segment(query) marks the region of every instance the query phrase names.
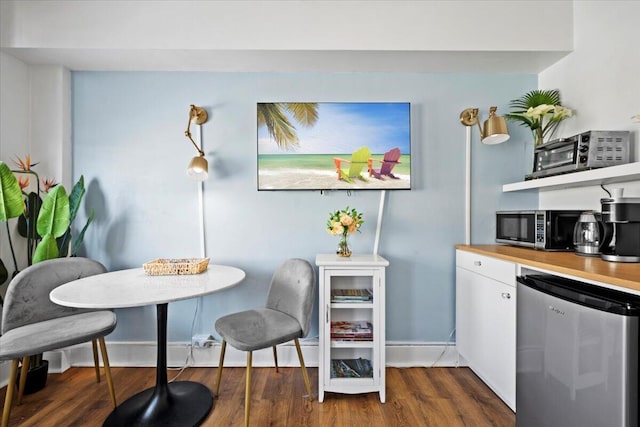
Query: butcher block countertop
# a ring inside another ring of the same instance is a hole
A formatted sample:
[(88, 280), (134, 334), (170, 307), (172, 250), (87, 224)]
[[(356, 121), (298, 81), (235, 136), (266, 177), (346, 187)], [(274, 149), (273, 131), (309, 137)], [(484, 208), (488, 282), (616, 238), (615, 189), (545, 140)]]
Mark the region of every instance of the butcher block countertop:
[(554, 252), (504, 245), (456, 245), (456, 249), (462, 250), (513, 262), (526, 266), (534, 267), (575, 277), (612, 285), (622, 288), (633, 290), (635, 294), (640, 294), (640, 263), (624, 263), (608, 262), (596, 257), (586, 257), (577, 255), (572, 252)]

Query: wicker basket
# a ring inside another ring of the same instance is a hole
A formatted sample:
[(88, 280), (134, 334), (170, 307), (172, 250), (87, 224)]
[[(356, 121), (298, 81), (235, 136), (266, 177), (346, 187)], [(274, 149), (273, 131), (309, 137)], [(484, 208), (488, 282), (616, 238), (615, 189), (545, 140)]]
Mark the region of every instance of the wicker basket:
[(209, 261), (209, 258), (187, 258), (183, 259), (157, 259), (143, 264), (143, 267), (147, 275), (188, 275), (199, 274), (207, 270)]

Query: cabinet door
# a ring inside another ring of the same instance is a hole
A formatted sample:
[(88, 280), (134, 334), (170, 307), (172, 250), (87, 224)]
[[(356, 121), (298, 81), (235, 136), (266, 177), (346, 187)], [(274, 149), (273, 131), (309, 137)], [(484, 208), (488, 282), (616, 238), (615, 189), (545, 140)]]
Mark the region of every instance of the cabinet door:
[(457, 346), (461, 354), (477, 374), (513, 409), (515, 408), (515, 321), (516, 296), (515, 288), (481, 275), (457, 267), (457, 310), (456, 314), (457, 328)]
[(515, 408), (515, 372), (516, 336), (515, 332), (516, 308), (516, 295), (515, 288), (482, 276), (478, 283), (482, 290), (478, 303), (482, 308), (479, 323), (479, 334), (487, 339), (485, 345), (480, 346), (479, 357), (478, 361), (491, 387), (511, 408)]
[[(365, 270), (326, 270), (324, 279), (325, 283), (324, 298), (326, 311), (324, 320), (325, 325), (323, 338), (327, 344), (324, 349), (324, 361), (325, 365), (324, 378), (325, 384), (331, 384), (335, 379), (346, 380), (358, 378), (356, 373), (352, 371), (353, 376), (342, 377), (343, 374), (348, 375), (349, 367), (360, 366), (364, 363), (370, 365), (372, 369), (363, 374), (362, 380), (368, 379), (371, 383), (378, 383), (378, 375), (374, 374), (379, 362), (374, 351), (374, 342), (378, 340), (379, 326), (378, 312), (374, 308), (376, 302), (377, 290), (374, 284), (377, 275), (375, 271)], [(372, 299), (366, 302), (346, 301), (336, 301), (337, 296), (333, 293), (337, 290), (369, 290), (373, 295)], [(349, 329), (337, 330), (341, 323), (345, 328), (349, 325), (360, 325), (351, 331)], [(343, 333), (346, 337), (342, 339), (338, 336), (332, 336), (332, 328), (336, 328), (336, 335)], [(345, 370), (340, 370), (341, 365)]]

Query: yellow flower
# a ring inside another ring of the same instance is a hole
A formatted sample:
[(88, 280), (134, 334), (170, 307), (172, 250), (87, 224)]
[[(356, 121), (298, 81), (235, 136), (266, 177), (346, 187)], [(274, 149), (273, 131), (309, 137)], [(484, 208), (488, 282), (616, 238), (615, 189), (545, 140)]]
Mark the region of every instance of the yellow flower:
[(555, 106), (554, 109), (552, 120), (554, 120), (559, 121), (564, 119), (565, 118), (572, 117), (573, 113), (574, 112), (570, 109), (562, 106)]
[(348, 206), (346, 209), (330, 212), (326, 225), (327, 232), (332, 235), (340, 235), (344, 237), (357, 231), (361, 231), (359, 229), (364, 222), (362, 218), (362, 214), (355, 209), (350, 209)]
[(539, 119), (546, 114), (554, 110), (555, 106), (546, 104), (542, 104), (535, 107), (530, 107), (524, 114), (525, 116), (530, 118), (534, 120), (538, 120)]
[(333, 234), (341, 234), (344, 232), (344, 228), (340, 222), (334, 222), (333, 227)]
[(341, 224), (345, 226), (349, 226), (354, 222), (352, 217), (351, 216), (342, 214), (341, 216), (340, 214), (340, 220)]

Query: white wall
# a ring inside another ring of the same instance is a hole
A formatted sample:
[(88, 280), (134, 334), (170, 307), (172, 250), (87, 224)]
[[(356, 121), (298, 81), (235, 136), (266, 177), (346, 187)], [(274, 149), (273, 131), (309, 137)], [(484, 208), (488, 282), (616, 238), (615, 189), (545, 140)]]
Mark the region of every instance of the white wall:
[[(29, 62), (63, 64), (74, 70), (231, 71), (299, 72), (304, 71), (403, 72), (499, 72), (536, 73), (569, 52), (572, 46), (571, 21), (572, 1), (545, 2), (544, 7), (533, 1), (189, 1), (117, 1), (3, 0), (0, 4), (0, 47)], [(535, 38), (527, 31), (520, 31), (524, 28), (536, 28)]]
[[(0, 112), (0, 159), (8, 164), (10, 168), (14, 168), (13, 159), (17, 156), (24, 157), (24, 153), (28, 153), (30, 149), (30, 127), (29, 123), (30, 111), (30, 99), (31, 95), (29, 66), (9, 55), (0, 52)], [(0, 256), (11, 276), (14, 269), (6, 231), (5, 223), (0, 223)], [(4, 295), (6, 284), (0, 286), (0, 293)], [(22, 239), (18, 237), (12, 239), (17, 245)], [(24, 245), (14, 248), (24, 253)]]
[[(53, 178), (69, 190), (71, 181), (70, 92), (70, 72), (63, 67), (55, 65), (46, 66), (28, 65), (10, 55), (0, 52), (0, 88), (2, 95), (0, 99), (0, 159), (6, 163), (13, 169), (17, 168), (13, 160), (17, 158), (23, 159), (29, 154), (33, 163), (40, 163), (33, 168), (41, 178)], [(0, 226), (0, 257), (11, 274), (14, 268), (7, 237), (5, 223)], [(12, 231), (12, 239), (20, 271), (26, 266), (25, 240)], [(32, 177), (29, 191), (36, 191), (35, 183)], [(10, 221), (10, 229), (15, 230), (16, 219)], [(6, 284), (0, 288), (0, 292), (4, 292)]]
[[(563, 103), (576, 110), (576, 116), (564, 121), (558, 136), (570, 136), (588, 130), (632, 130), (635, 152), (635, 160), (640, 162), (640, 124), (632, 122), (632, 116), (640, 113), (640, 58), (638, 42), (638, 24), (640, 20), (640, 1), (574, 1), (574, 51), (554, 65), (539, 74), (539, 89), (560, 89)], [(598, 185), (585, 188), (540, 192), (540, 208), (600, 209), (599, 199), (607, 195)], [(640, 180), (608, 186), (625, 188), (625, 195), (640, 197)]]
[(31, 88), (31, 115), (33, 119), (30, 123), (30, 142), (32, 158), (41, 162), (38, 166), (38, 172), (41, 177), (53, 178), (59, 183), (63, 184), (69, 192), (71, 187), (71, 134), (70, 71), (57, 65), (30, 66), (31, 76), (30, 82)]
[[(532, 1), (317, 1), (120, 1), (75, 1), (47, 0), (15, 1), (3, 0), (0, 36), (4, 47), (33, 48), (110, 49), (185, 49), (329, 51), (360, 51), (365, 50), (394, 51), (426, 50), (443, 51), (462, 51), (567, 50), (571, 48), (571, 27), (567, 22), (572, 6), (571, 1), (551, 1), (543, 7)], [(538, 22), (538, 32), (534, 38), (520, 27), (523, 20)]]

